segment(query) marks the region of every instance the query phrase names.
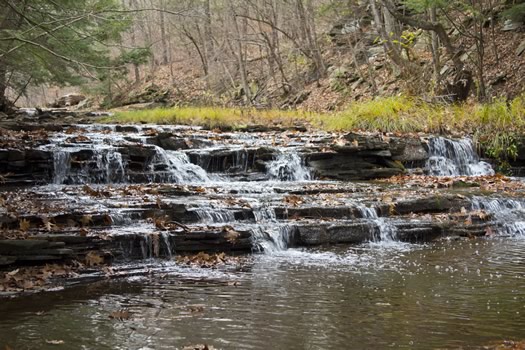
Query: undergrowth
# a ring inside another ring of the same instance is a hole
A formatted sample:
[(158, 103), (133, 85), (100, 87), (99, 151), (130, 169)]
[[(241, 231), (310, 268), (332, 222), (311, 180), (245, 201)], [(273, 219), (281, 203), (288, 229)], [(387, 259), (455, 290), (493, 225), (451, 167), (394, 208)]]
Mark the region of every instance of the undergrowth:
[(150, 110), (126, 111), (118, 112), (112, 117), (105, 119), (106, 122), (132, 123), (176, 124), (202, 126), (209, 128), (236, 129), (251, 125), (262, 125), (269, 126), (273, 125), (292, 126), (301, 125), (309, 122), (315, 119), (312, 113), (301, 111), (277, 110), (238, 109), (230, 108), (221, 108), (207, 107), (203, 108), (195, 107), (176, 107), (172, 108), (158, 108)]
[(150, 110), (128, 111), (117, 112), (114, 116), (107, 118), (105, 122), (132, 123), (180, 124), (202, 126), (210, 128), (221, 128), (236, 129), (251, 125), (276, 126), (290, 126), (305, 125), (312, 128), (330, 131), (343, 131), (358, 130), (401, 133), (418, 132), (445, 134), (465, 134), (474, 135), (475, 139), (500, 155), (512, 156), (512, 149), (508, 148), (513, 142), (514, 135), (525, 132), (525, 93), (511, 101), (499, 99), (487, 104), (473, 104), (449, 105), (429, 103), (413, 97), (399, 96), (373, 99), (369, 101), (352, 103), (344, 110), (337, 112), (315, 113), (287, 110), (263, 110), (207, 107), (203, 108), (190, 107), (159, 108)]

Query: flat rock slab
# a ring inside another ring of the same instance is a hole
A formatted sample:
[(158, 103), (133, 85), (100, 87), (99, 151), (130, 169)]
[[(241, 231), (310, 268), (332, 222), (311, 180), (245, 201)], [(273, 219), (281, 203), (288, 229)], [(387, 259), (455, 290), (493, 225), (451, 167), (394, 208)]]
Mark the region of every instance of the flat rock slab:
[(16, 255), (20, 253), (26, 254), (28, 251), (32, 251), (44, 249), (50, 246), (50, 243), (46, 240), (0, 240), (0, 254), (7, 255)]

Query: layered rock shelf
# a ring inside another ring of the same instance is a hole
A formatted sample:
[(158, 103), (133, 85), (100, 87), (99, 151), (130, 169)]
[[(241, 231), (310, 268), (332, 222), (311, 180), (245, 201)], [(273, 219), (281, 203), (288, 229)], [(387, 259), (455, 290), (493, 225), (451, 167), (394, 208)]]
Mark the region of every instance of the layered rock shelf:
[[(505, 235), (521, 230), (522, 187), (519, 182), (494, 176), (489, 164), (479, 160), (469, 139), (456, 140), (426, 135), (393, 135), (357, 133), (337, 134), (292, 130), (225, 132), (186, 127), (87, 124), (54, 126), (43, 124), (41, 130), (29, 124), (4, 124), (0, 164), (1, 183), (0, 220), (2, 227), (0, 243), (0, 265), (7, 269), (17, 266), (53, 263), (77, 263), (90, 269), (102, 265), (153, 258), (172, 259), (175, 255), (202, 252), (246, 253), (334, 244), (362, 244), (368, 242), (398, 241), (420, 243), (437, 239)], [(499, 217), (503, 209), (508, 214), (504, 221)], [(458, 177), (460, 175), (484, 175), (480, 177)], [(451, 175), (456, 177), (438, 177), (433, 175)]]

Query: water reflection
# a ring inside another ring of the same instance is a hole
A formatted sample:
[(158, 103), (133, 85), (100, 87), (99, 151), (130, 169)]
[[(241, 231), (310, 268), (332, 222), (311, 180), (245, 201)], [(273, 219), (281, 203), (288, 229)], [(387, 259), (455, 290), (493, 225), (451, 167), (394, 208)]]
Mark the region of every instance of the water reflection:
[[(46, 344), (45, 340), (60, 339), (66, 343), (61, 348), (82, 349), (171, 349), (197, 343), (206, 343), (223, 349), (382, 349), (387, 348), (410, 349), (464, 349), (477, 348), (494, 340), (523, 338), (525, 303), (525, 267), (523, 253), (525, 242), (521, 240), (476, 240), (463, 242), (444, 242), (421, 246), (378, 247), (372, 244), (353, 248), (343, 247), (320, 250), (290, 250), (272, 255), (260, 255), (250, 258), (245, 271), (197, 272), (174, 267), (166, 276), (114, 283), (101, 283), (57, 293), (44, 294), (17, 300), (3, 300), (0, 306), (0, 348), (7, 344), (16, 349), (56, 349), (57, 345)], [(122, 321), (109, 319), (110, 312), (125, 308), (132, 313), (132, 319)]]

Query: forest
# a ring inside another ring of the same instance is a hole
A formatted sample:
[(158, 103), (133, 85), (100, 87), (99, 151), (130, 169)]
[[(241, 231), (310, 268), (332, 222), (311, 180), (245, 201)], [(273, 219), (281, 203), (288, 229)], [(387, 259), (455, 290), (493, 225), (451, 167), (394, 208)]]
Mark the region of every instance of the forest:
[[(117, 106), (138, 101), (161, 102), (180, 105), (249, 106), (260, 108), (297, 108), (320, 110), (342, 109), (352, 101), (373, 97), (405, 94), (436, 102), (464, 101), (471, 96), (483, 102), (500, 97), (511, 99), (523, 93), (523, 31), (524, 5), (519, 1), (441, 1), (437, 0), (383, 1), (194, 1), (131, 1), (4, 1), (7, 10), (2, 16), (1, 64), (3, 68), (1, 85), (3, 110), (7, 107), (7, 95), (11, 102), (26, 98), (27, 102), (51, 103), (54, 96), (37, 87), (81, 85), (85, 91), (100, 97), (103, 106)], [(329, 103), (314, 102), (322, 98)]]

